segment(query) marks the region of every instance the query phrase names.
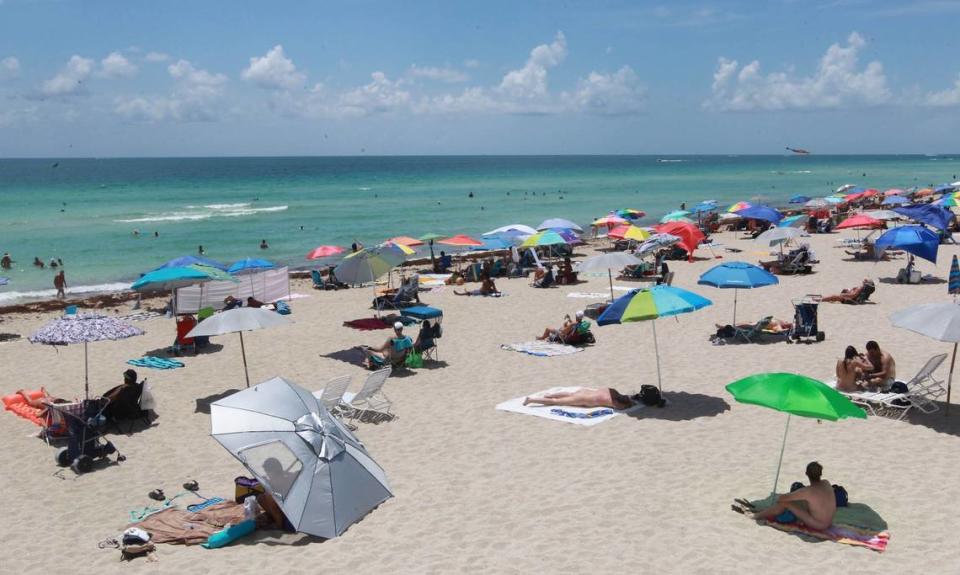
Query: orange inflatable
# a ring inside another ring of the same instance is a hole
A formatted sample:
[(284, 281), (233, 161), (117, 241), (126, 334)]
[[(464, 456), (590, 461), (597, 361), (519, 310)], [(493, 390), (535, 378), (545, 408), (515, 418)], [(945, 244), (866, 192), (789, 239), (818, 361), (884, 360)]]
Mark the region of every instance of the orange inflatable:
[[(19, 416), (32, 422), (41, 427), (44, 427), (46, 422), (42, 414), (44, 410), (32, 407), (28, 404), (20, 394), (13, 394), (2, 397), (5, 410), (10, 411)], [(42, 390), (27, 391), (27, 395), (33, 400), (40, 399), (43, 395)]]

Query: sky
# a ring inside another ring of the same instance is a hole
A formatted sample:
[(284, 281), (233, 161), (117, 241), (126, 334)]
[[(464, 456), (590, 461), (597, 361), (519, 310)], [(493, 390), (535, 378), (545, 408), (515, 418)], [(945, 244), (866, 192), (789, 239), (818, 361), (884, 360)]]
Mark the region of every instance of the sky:
[(960, 1), (778, 0), (748, 2), (506, 1), (287, 1), (0, 0), (0, 157), (72, 157), (489, 154), (780, 154), (787, 145), (825, 154), (960, 153)]

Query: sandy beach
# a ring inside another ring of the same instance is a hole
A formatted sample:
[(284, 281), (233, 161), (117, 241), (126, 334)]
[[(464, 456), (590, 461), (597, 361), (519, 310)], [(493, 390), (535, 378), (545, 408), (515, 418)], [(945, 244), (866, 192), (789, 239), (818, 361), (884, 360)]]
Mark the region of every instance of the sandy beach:
[[(845, 347), (875, 339), (896, 358), (899, 378), (909, 379), (932, 354), (950, 352), (949, 346), (891, 326), (887, 315), (912, 304), (949, 301), (945, 281), (956, 245), (941, 245), (937, 267), (923, 261), (918, 268), (942, 279), (916, 286), (892, 283), (904, 257), (876, 263), (850, 261), (835, 240), (855, 233), (816, 235), (809, 239), (821, 262), (810, 276), (782, 276), (779, 286), (739, 292), (737, 318), (754, 321), (763, 315), (792, 319), (791, 299), (810, 293), (832, 294), (872, 277), (878, 288), (867, 305), (821, 304), (822, 343), (712, 345), (714, 323), (730, 323), (734, 292), (695, 285), (699, 275), (721, 261), (762, 259), (755, 245), (728, 231), (714, 239), (743, 253), (698, 249), (695, 263), (671, 262), (675, 284), (711, 299), (714, 305), (694, 313), (656, 321), (667, 408), (648, 407), (590, 428), (494, 410), (497, 403), (559, 385), (613, 387), (630, 394), (657, 380), (650, 322), (593, 328), (598, 342), (581, 353), (545, 359), (499, 349), (501, 344), (527, 341), (595, 299), (570, 298), (569, 292), (607, 292), (607, 275), (584, 275), (585, 283), (544, 290), (531, 288), (527, 279), (497, 279), (504, 298), (457, 297), (450, 286), (420, 298), (445, 312), (438, 363), (391, 377), (384, 388), (398, 417), (380, 424), (360, 423), (357, 434), (389, 476), (395, 495), (337, 539), (326, 541), (266, 530), (223, 549), (161, 545), (155, 562), (121, 563), (118, 550), (98, 550), (98, 541), (117, 536), (127, 526), (130, 511), (153, 503), (146, 494), (156, 487), (175, 495), (185, 481), (196, 479), (204, 496), (233, 497), (233, 478), (247, 471), (210, 437), (209, 401), (245, 385), (237, 336), (217, 336), (206, 352), (181, 358), (187, 367), (167, 371), (139, 369), (155, 390), (158, 417), (150, 428), (110, 438), (127, 459), (80, 476), (54, 465), (55, 450), (36, 437), (36, 426), (7, 412), (1, 416), (5, 520), (0, 528), (4, 573), (41, 573), (70, 566), (100, 573), (161, 572), (301, 573), (310, 570), (362, 573), (420, 573), (649, 572), (662, 573), (951, 572), (960, 561), (950, 503), (960, 496), (957, 413), (924, 415), (914, 410), (905, 422), (881, 417), (832, 423), (793, 417), (779, 485), (783, 492), (812, 459), (823, 463), (826, 479), (845, 486), (853, 502), (867, 503), (887, 521), (891, 538), (885, 553), (828, 542), (811, 542), (755, 523), (729, 510), (733, 497), (763, 498), (771, 488), (786, 414), (735, 402), (723, 386), (750, 373), (786, 371), (829, 380)], [(245, 335), (251, 382), (282, 376), (314, 391), (332, 377), (350, 374), (355, 392), (366, 375), (354, 346), (381, 344), (388, 331), (356, 331), (342, 322), (370, 316), (371, 288), (321, 292), (296, 279), (293, 291), (309, 296), (291, 301), (294, 325)], [(54, 349), (25, 339), (57, 312), (5, 315), (0, 331), (20, 333), (24, 339), (0, 344), (2, 393), (45, 386), (52, 395), (71, 398), (82, 394), (83, 346)], [(171, 319), (160, 317), (138, 322), (146, 336), (89, 345), (91, 390), (100, 393), (119, 383), (127, 361), (169, 346), (175, 333)], [(946, 380), (947, 362), (936, 374)]]

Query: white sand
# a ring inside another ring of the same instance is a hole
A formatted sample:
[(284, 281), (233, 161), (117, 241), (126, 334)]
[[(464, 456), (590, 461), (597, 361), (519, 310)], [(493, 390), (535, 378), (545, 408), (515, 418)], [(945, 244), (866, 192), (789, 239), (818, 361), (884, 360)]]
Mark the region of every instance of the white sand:
[[(830, 543), (811, 543), (747, 520), (728, 509), (733, 497), (763, 497), (770, 489), (786, 415), (733, 401), (723, 385), (755, 372), (792, 371), (827, 379), (845, 346), (876, 339), (896, 357), (901, 377), (910, 377), (930, 355), (951, 347), (889, 326), (888, 313), (914, 303), (948, 301), (945, 283), (903, 286), (880, 281), (871, 306), (822, 305), (819, 319), (828, 339), (820, 344), (710, 345), (714, 322), (729, 323), (734, 292), (695, 285), (697, 276), (718, 261), (758, 259), (751, 244), (724, 233), (720, 241), (746, 250), (714, 261), (671, 262), (676, 284), (710, 297), (715, 305), (695, 313), (657, 322), (664, 381), (672, 405), (587, 428), (493, 410), (503, 400), (557, 385), (612, 386), (628, 393), (656, 380), (650, 323), (595, 328), (598, 344), (572, 356), (541, 358), (499, 350), (500, 343), (528, 340), (590, 301), (567, 298), (566, 293), (607, 291), (607, 277), (590, 277), (588, 283), (548, 290), (532, 290), (526, 280), (497, 280), (507, 298), (455, 297), (450, 288), (422, 299), (445, 310), (439, 367), (389, 379), (385, 388), (399, 418), (379, 425), (361, 424), (357, 433), (389, 475), (396, 495), (336, 540), (324, 542), (270, 532), (218, 551), (162, 545), (156, 565), (142, 559), (121, 567), (118, 552), (97, 550), (97, 542), (122, 532), (130, 509), (153, 503), (146, 494), (158, 486), (173, 495), (187, 479), (198, 479), (203, 495), (232, 496), (232, 479), (246, 471), (209, 436), (209, 415), (197, 411), (197, 400), (244, 386), (237, 336), (215, 337), (222, 350), (184, 358), (187, 367), (173, 371), (139, 370), (154, 386), (160, 417), (151, 429), (112, 439), (128, 460), (79, 477), (54, 465), (55, 450), (33, 436), (37, 428), (10, 414), (0, 415), (3, 440), (0, 480), (4, 486), (1, 572), (66, 570), (246, 573), (352, 572), (356, 573), (545, 572), (765, 573), (834, 572), (951, 572), (960, 562), (953, 503), (960, 496), (959, 409), (948, 419), (942, 412), (901, 422), (880, 418), (834, 423), (793, 418), (780, 489), (801, 478), (805, 464), (814, 458), (824, 465), (826, 478), (845, 485), (852, 500), (869, 504), (887, 520), (892, 539), (886, 554)], [(246, 336), (252, 382), (280, 375), (314, 390), (340, 374), (354, 374), (354, 392), (365, 373), (359, 366), (329, 357), (359, 344), (380, 344), (387, 331), (361, 332), (341, 326), (342, 321), (369, 316), (370, 289), (314, 293), (292, 303), (296, 325)], [(892, 278), (904, 260), (877, 263), (847, 262), (832, 235), (811, 238), (822, 262), (811, 276), (783, 277), (779, 286), (740, 292), (738, 318), (793, 317), (790, 299), (808, 293), (834, 293), (865, 278)], [(46, 386), (55, 395), (72, 397), (82, 393), (82, 346), (56, 350), (22, 341), (0, 344), (0, 391)], [(142, 321), (145, 337), (90, 345), (92, 387), (99, 393), (119, 382), (126, 360), (169, 345), (175, 332), (171, 319)], [(5, 318), (0, 329), (28, 335), (53, 315)], [(942, 246), (936, 274), (945, 279), (955, 246)], [(304, 282), (295, 291), (310, 292)]]

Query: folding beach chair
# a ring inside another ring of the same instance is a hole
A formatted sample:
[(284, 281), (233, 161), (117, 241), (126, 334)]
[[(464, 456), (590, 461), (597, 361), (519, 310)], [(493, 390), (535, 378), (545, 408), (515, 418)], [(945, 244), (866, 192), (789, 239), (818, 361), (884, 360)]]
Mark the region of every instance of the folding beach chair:
[(343, 410), (341, 402), (342, 398), (350, 384), (352, 379), (351, 375), (336, 377), (328, 381), (325, 387), (319, 391), (312, 393), (327, 409), (332, 414), (336, 416), (341, 415)]
[(745, 329), (734, 326), (734, 338), (741, 337), (748, 343), (753, 343), (754, 339), (762, 337), (764, 330), (768, 328), (774, 316), (766, 316), (759, 321), (752, 327)]
[(383, 387), (391, 372), (391, 368), (385, 368), (369, 374), (359, 392), (355, 394), (346, 391), (342, 397), (343, 413), (352, 420), (357, 419), (363, 414), (371, 412), (390, 419), (394, 416), (389, 412), (392, 403), (383, 392)]
[(437, 340), (442, 337), (442, 328), (443, 312), (438, 308), (420, 305), (404, 309), (400, 312), (402, 316), (413, 318), (421, 322), (425, 320), (430, 320), (433, 333), (433, 346), (422, 350), (422, 355), (424, 360), (438, 361)]
[[(940, 354), (931, 357), (910, 381), (905, 383), (907, 392), (880, 391), (876, 392), (865, 391), (851, 392), (840, 392), (853, 402), (867, 409), (871, 415), (878, 416), (888, 414), (897, 414), (896, 419), (901, 421), (914, 406), (926, 415), (938, 410), (935, 400), (945, 393), (942, 380), (934, 379), (933, 374), (946, 358), (948, 354)], [(835, 386), (835, 380), (828, 385)]]

